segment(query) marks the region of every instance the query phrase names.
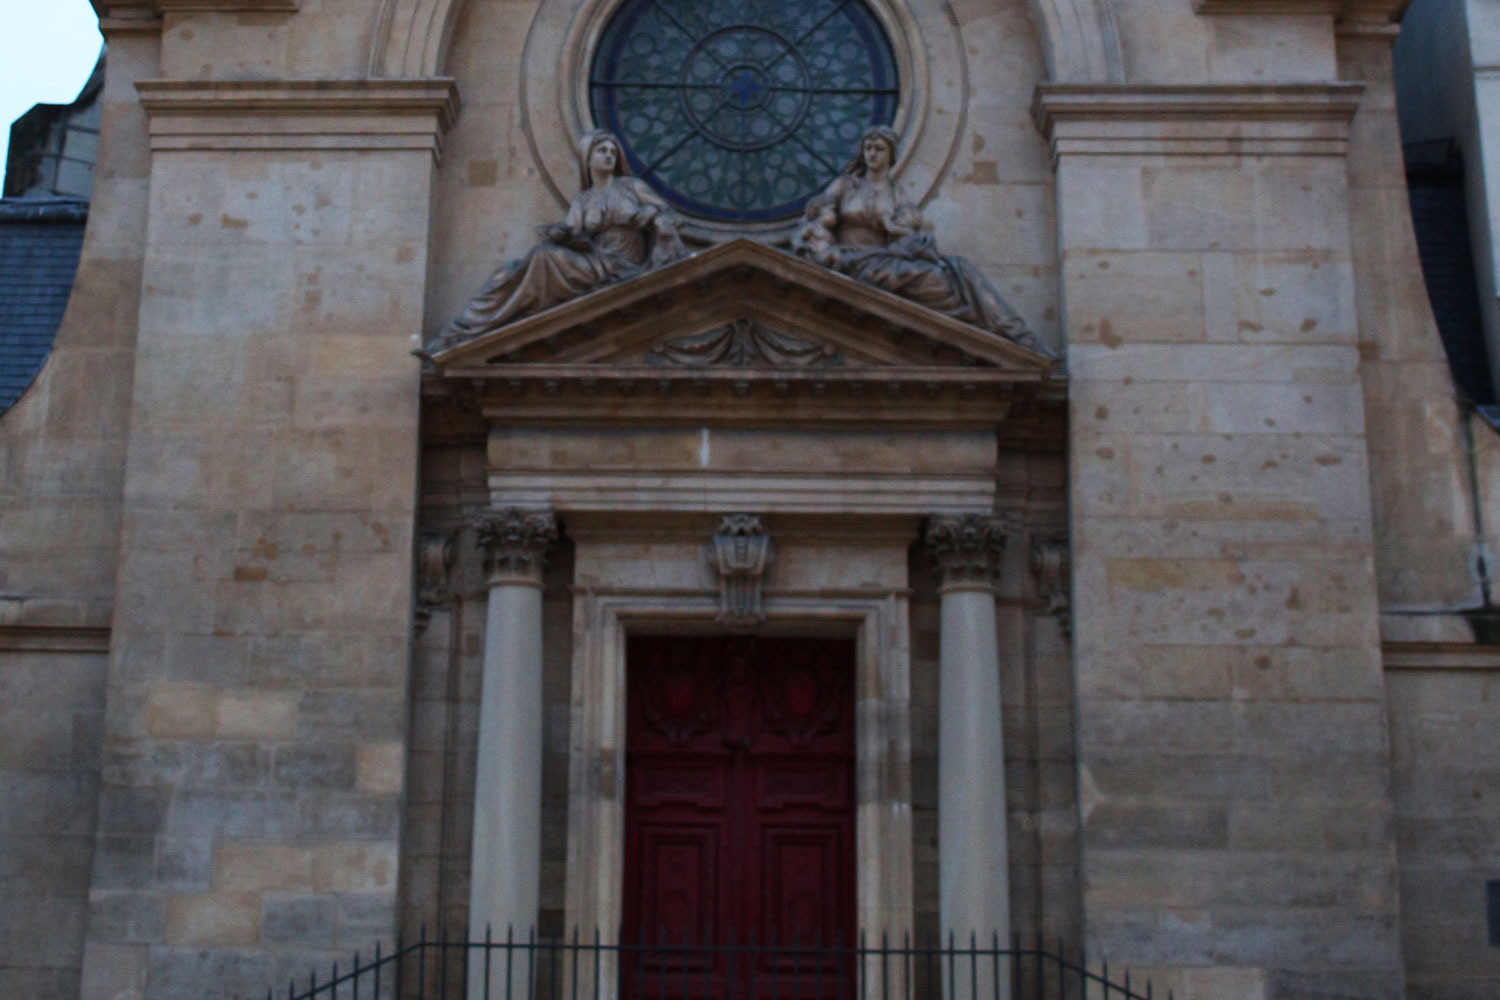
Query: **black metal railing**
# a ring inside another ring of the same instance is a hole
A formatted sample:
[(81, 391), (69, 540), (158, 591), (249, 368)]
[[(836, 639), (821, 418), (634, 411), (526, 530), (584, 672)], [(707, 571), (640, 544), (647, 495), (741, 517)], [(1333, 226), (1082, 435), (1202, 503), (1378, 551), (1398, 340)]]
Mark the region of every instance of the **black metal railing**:
[(966, 946), (957, 940), (914, 942), (908, 935), (895, 944), (883, 934), (877, 944), (862, 935), (851, 943), (757, 941), (753, 934), (739, 943), (731, 933), (719, 941), (672, 940), (603, 942), (597, 933), (582, 941), (576, 929), (570, 938), (515, 938), (471, 940), (446, 934), (433, 938), (423, 929), (416, 942), (399, 939), (392, 950), (377, 944), (371, 959), (356, 953), (350, 966), (334, 964), (325, 978), (317, 972), (289, 983), (284, 993), (268, 991), (267, 1000), (523, 1000), (813, 1000), (1154, 1000), (1150, 981), (1133, 985), (1129, 971), (1112, 979), (1107, 961), (1092, 969), (1081, 952), (1070, 955), (1061, 942), (1048, 949), (1039, 940), (1027, 948), (1016, 934), (1005, 948), (997, 937), (983, 944), (972, 934)]

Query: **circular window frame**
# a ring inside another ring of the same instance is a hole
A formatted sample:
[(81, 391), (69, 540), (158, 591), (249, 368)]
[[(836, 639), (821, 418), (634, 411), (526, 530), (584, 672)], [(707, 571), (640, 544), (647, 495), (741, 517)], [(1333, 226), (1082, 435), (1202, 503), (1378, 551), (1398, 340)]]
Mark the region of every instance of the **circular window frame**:
[[(732, 206), (718, 204), (709, 196), (688, 195), (681, 172), (675, 175), (669, 169), (663, 177), (646, 178), (649, 184), (658, 181), (667, 187), (658, 186), (662, 196), (687, 220), (698, 226), (725, 226), (739, 232), (767, 229), (773, 232), (795, 223), (802, 215), (801, 204), (819, 193), (833, 177), (827, 177), (813, 189), (805, 189), (794, 198), (782, 198), (774, 204), (757, 204), (746, 213), (748, 217), (732, 217)], [(891, 27), (868, 0), (833, 0), (834, 8), (828, 16), (845, 9), (857, 32), (871, 34), (870, 42), (885, 49), (886, 55), (866, 52), (871, 61), (890, 59), (886, 64), (895, 74), (894, 110), (888, 96), (876, 100), (876, 106), (886, 103), (877, 121), (900, 127), (904, 98), (909, 106), (909, 91), (903, 84), (900, 61), (891, 38)], [(579, 113), (587, 116), (604, 110), (598, 101), (605, 95), (592, 84), (592, 69), (600, 70), (601, 45), (610, 25), (634, 3), (638, 12), (658, 0), (619, 0), (610, 5), (610, 11), (588, 44), (588, 66), (583, 67), (583, 107)], [(747, 15), (744, 23), (709, 29), (706, 35), (690, 41), (694, 42), (681, 69), (682, 82), (687, 81), (688, 63), (712, 39), (722, 34), (752, 31), (771, 37), (781, 45), (780, 60), (788, 58), (802, 70), (801, 75), (806, 86), (808, 73), (797, 43), (784, 39), (765, 23)], [(706, 121), (697, 120), (691, 101), (683, 99), (680, 90), (678, 96), (691, 130), (732, 157), (737, 153), (726, 145), (726, 140), (714, 134)], [(801, 93), (801, 110), (794, 121), (762, 145), (790, 144), (790, 134), (804, 132), (804, 141), (818, 143), (805, 132), (804, 119), (811, 104), (811, 94)], [(850, 142), (849, 148), (841, 148), (835, 153), (822, 149), (824, 165), (840, 166), (847, 162), (856, 142)], [(622, 38), (616, 32), (608, 57), (615, 58)], [(616, 91), (607, 97), (606, 103), (627, 100), (627, 96)], [(619, 137), (626, 146), (631, 145), (630, 136), (623, 132)], [(630, 152), (630, 157), (639, 157), (639, 153)], [(891, 114), (891, 120), (886, 121), (885, 114)], [(606, 121), (600, 121), (601, 126), (608, 127)], [(862, 129), (870, 120), (858, 125)]]
[[(561, 206), (568, 204), (577, 191), (576, 147), (584, 132), (595, 126), (589, 101), (589, 78), (592, 59), (606, 25), (624, 0), (543, 0), (533, 21), (524, 50), (520, 100), (524, 130), (539, 171)], [(905, 0), (863, 0), (887, 35), (895, 58), (900, 91), (893, 125), (904, 139), (894, 173), (909, 195), (920, 202), (927, 200), (951, 161), (966, 114), (966, 58), (954, 23), (939, 9), (923, 15), (921, 21)], [(761, 222), (732, 222), (686, 216), (683, 235), (697, 243), (714, 243), (745, 236), (776, 242), (788, 240), (800, 222), (798, 218)], [(952, 67), (939, 82), (930, 78), (929, 65)]]

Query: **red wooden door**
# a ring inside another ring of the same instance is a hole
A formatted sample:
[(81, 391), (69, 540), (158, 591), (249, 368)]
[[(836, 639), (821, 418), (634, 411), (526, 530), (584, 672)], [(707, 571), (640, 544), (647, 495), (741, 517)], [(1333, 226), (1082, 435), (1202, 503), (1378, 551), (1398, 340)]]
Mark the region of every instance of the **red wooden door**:
[[(831, 998), (850, 995), (852, 964), (829, 955), (764, 953), (766, 947), (851, 945), (855, 910), (853, 642), (840, 640), (639, 638), (628, 644), (626, 856), (622, 942), (648, 946), (622, 956), (622, 996), (722, 1000), (744, 997)], [(732, 953), (753, 941), (761, 951)], [(698, 948), (697, 953), (657, 945)]]

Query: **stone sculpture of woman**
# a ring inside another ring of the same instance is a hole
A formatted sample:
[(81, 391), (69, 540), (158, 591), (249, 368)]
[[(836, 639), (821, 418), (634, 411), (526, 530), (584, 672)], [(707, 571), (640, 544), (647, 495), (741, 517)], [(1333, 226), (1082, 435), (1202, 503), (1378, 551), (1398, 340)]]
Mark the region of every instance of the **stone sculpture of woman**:
[(605, 129), (588, 131), (579, 142), (581, 190), (572, 203), (564, 221), (538, 228), (542, 240), (520, 259), (505, 263), (428, 348), (428, 354), (443, 350), (492, 331), (516, 319), (586, 294), (604, 285), (624, 280), (686, 255), (674, 213), (645, 183), (629, 175), (617, 138)]
[(807, 205), (804, 224), (792, 243), (798, 253), (867, 284), (878, 287), (975, 326), (988, 329), (1041, 354), (1053, 354), (1002, 299), (986, 279), (963, 257), (941, 255), (931, 234), (923, 231), (923, 218), (915, 206), (900, 200), (891, 172), (900, 138), (890, 127), (874, 126), (865, 131), (854, 158), (838, 177)]

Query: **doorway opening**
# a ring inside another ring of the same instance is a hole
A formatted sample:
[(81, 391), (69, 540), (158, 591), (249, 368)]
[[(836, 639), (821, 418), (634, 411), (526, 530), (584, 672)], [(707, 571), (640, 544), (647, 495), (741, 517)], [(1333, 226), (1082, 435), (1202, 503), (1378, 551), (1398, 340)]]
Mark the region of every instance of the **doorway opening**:
[(624, 905), (621, 943), (637, 949), (621, 956), (622, 997), (683, 996), (685, 1000), (724, 1000), (754, 994), (831, 1000), (852, 994), (852, 962), (834, 950), (856, 944), (854, 640), (727, 637), (641, 637), (628, 638)]

